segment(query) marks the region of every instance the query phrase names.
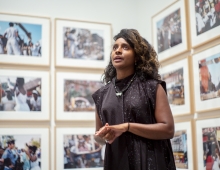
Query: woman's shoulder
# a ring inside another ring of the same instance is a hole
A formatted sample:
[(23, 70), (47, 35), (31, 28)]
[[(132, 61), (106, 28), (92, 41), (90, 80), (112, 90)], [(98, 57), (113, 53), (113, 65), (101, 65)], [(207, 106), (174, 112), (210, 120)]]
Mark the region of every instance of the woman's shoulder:
[(143, 83), (146, 89), (152, 92), (152, 91), (156, 91), (159, 84), (162, 86), (165, 91), (166, 91), (166, 82), (162, 80), (151, 78), (147, 78), (149, 79), (144, 79)]
[(145, 84), (149, 86), (157, 86), (159, 84), (163, 85), (162, 86), (166, 85), (165, 81), (157, 79), (152, 78), (148, 78), (143, 80), (144, 84)]

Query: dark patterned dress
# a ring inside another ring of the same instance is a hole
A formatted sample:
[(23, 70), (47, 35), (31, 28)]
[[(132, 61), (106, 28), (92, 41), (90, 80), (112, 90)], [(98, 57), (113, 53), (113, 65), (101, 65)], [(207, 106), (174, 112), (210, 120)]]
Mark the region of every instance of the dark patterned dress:
[[(165, 82), (153, 79), (143, 81), (138, 77), (136, 77), (131, 84), (128, 89), (124, 92), (122, 96), (116, 96), (114, 85), (114, 83), (111, 82), (101, 88), (93, 94), (93, 98), (95, 102), (98, 114), (102, 124), (109, 123), (109, 125), (114, 125), (123, 123), (127, 122), (147, 124), (152, 124), (156, 123), (154, 112), (155, 110), (156, 95), (157, 85), (160, 83), (165, 90), (166, 86)], [(169, 139), (165, 140), (153, 140), (141, 137), (129, 132), (125, 132), (120, 136), (111, 144), (106, 144), (105, 156), (104, 165), (104, 170), (176, 170), (171, 145)], [(122, 89), (126, 86), (133, 76), (132, 75), (122, 80), (116, 80), (115, 85), (121, 89)]]

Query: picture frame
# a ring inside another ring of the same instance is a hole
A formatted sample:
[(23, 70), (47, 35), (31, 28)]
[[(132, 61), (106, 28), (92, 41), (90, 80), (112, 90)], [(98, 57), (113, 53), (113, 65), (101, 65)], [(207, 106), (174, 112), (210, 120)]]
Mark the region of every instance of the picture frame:
[[(7, 148), (8, 147), (6, 142), (11, 142), (9, 141), (14, 140), (15, 146), (16, 147), (14, 150), (18, 158), (23, 158), (23, 162), (27, 165), (27, 164), (31, 164), (29, 162), (28, 156), (25, 151), (33, 150), (34, 152), (34, 149), (36, 154), (37, 160), (35, 161), (35, 165), (39, 165), (37, 166), (41, 168), (39, 169), (50, 169), (50, 149), (49, 145), (50, 141), (49, 136), (49, 129), (45, 127), (33, 128), (26, 128), (22, 127), (10, 128), (2, 127), (0, 128), (0, 132), (1, 150), (6, 147)], [(0, 153), (3, 154), (3, 151)], [(35, 148), (32, 147), (36, 146), (35, 147)]]
[(95, 104), (92, 98), (93, 93), (104, 85), (101, 81), (101, 74), (78, 73), (64, 72), (56, 72), (56, 120), (69, 120), (67, 121), (76, 120), (83, 120), (94, 121), (95, 119)]
[[(0, 36), (0, 63), (4, 64), (25, 65), (49, 66), (50, 62), (50, 36), (51, 32), (50, 27), (50, 19), (46, 17), (33, 16), (23, 15), (4, 13), (0, 13), (0, 34), (3, 36)], [(10, 33), (10, 31), (13, 32), (14, 37)]]
[(189, 76), (189, 71), (188, 58), (185, 58), (178, 61), (172, 63), (163, 67), (159, 70), (162, 80), (166, 82), (167, 94), (168, 99), (173, 116), (177, 116), (185, 114), (190, 114), (191, 110), (190, 106), (190, 95)]
[(110, 58), (112, 33), (111, 32), (111, 24), (94, 22), (91, 22), (75, 20), (60, 19), (56, 18), (55, 21), (55, 34), (56, 40), (55, 51), (56, 57), (55, 64), (56, 66), (65, 67), (88, 68), (97, 68), (102, 69), (106, 67), (108, 63)]
[(218, 46), (215, 46), (200, 52), (194, 55), (192, 55), (193, 62), (194, 84), (195, 108), (196, 112), (202, 112), (210, 110), (215, 110), (220, 108), (220, 73), (220, 45), (216, 45)]
[(179, 170), (184, 169), (189, 170), (193, 169), (193, 163), (194, 163), (193, 159), (193, 155), (192, 134), (192, 123), (191, 121), (187, 121), (185, 122), (179, 122), (175, 123), (175, 132), (174, 136), (171, 140), (171, 144), (174, 156), (176, 166), (177, 170)]
[(49, 72), (45, 71), (34, 71), (30, 70), (24, 71), (25, 70), (20, 70), (0, 69), (0, 113), (1, 121), (9, 120), (12, 121), (24, 120), (37, 121), (45, 121), (50, 120), (50, 104), (49, 99), (50, 95), (50, 91), (49, 84), (50, 86), (49, 76)]
[(216, 6), (220, 6), (220, 2), (216, 1), (209, 1), (205, 0), (204, 2), (198, 2), (195, 0), (189, 0), (188, 5), (189, 3), (190, 20), (191, 40), (191, 44), (193, 48), (195, 48), (199, 46), (209, 42), (220, 37), (220, 31), (219, 33), (220, 27), (220, 11), (216, 11), (218, 7)]
[(185, 0), (178, 0), (173, 3), (153, 16), (152, 19), (152, 44), (154, 48), (158, 55), (158, 59), (159, 61), (163, 61), (187, 51), (188, 49), (188, 41), (187, 32), (188, 34), (187, 28), (186, 21), (187, 23), (186, 13), (186, 9)]
[[(95, 170), (99, 170), (103, 169), (105, 146), (105, 145), (102, 146), (97, 143), (94, 139), (95, 129), (93, 128), (87, 128), (73, 127), (75, 128), (67, 127), (69, 128), (61, 127), (56, 127), (56, 133), (55, 137), (56, 145), (55, 151), (56, 149), (55, 159), (56, 165), (56, 170), (73, 169), (80, 170), (78, 169), (84, 170), (88, 169)], [(80, 145), (84, 145), (85, 146), (83, 150), (81, 149)], [(82, 157), (86, 160), (87, 161), (82, 161)], [(73, 155), (77, 155), (74, 160)], [(66, 162), (66, 158), (68, 158), (67, 160)], [(66, 163), (65, 165), (64, 167), (64, 163)], [(60, 154), (63, 153), (65, 154)], [(91, 160), (93, 159), (94, 161)]]
[[(216, 154), (215, 151), (217, 146), (219, 150), (220, 140), (220, 118), (214, 118), (210, 119), (196, 120), (196, 126), (197, 150), (197, 165), (198, 169), (203, 169), (207, 166), (214, 168), (216, 165), (217, 164), (216, 161), (215, 156), (216, 158)], [(210, 160), (214, 160), (212, 162), (208, 161), (208, 159)]]

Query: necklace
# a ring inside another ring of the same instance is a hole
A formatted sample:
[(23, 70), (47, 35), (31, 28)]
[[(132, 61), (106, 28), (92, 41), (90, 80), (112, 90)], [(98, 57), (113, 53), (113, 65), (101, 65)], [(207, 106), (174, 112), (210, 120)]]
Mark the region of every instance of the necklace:
[(127, 90), (133, 81), (136, 76), (136, 72), (128, 83), (127, 86), (126, 86), (120, 91), (118, 90), (115, 84), (115, 80), (116, 78), (117, 77), (113, 78), (113, 84), (115, 89), (116, 95), (116, 96), (120, 96), (118, 97), (122, 96), (123, 92)]

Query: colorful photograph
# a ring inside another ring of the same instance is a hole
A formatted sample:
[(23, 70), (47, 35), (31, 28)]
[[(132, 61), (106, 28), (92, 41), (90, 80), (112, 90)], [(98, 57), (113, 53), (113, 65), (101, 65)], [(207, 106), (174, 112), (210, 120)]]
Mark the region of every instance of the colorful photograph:
[(181, 16), (180, 9), (178, 9), (162, 19), (156, 23), (157, 31), (157, 39), (158, 53), (160, 53), (177, 45), (181, 43), (182, 43), (182, 37), (181, 20)]
[(220, 126), (216, 127), (214, 127), (204, 128), (202, 129), (203, 149), (203, 165), (204, 169), (211, 170), (219, 170), (220, 168)]
[(85, 60), (104, 60), (104, 31), (102, 30), (85, 29), (81, 28), (68, 27), (64, 27), (63, 29), (63, 33), (64, 37), (63, 36), (64, 42), (64, 58), (80, 59)]
[(174, 156), (176, 167), (182, 169), (188, 169), (188, 164), (187, 147), (187, 137), (186, 130), (181, 130), (183, 131), (176, 131), (173, 138), (171, 139), (171, 143)]
[(212, 29), (220, 25), (220, 0), (195, 0), (195, 15), (196, 27), (196, 31), (197, 35), (199, 35)]
[(198, 61), (199, 71), (200, 90), (200, 97), (201, 101), (208, 100), (220, 97), (220, 53), (219, 53), (212, 56)]
[(95, 104), (92, 98), (92, 94), (97, 90), (103, 86), (103, 85), (100, 81), (96, 81), (78, 80), (64, 80), (64, 111), (68, 112), (85, 111), (95, 111)]
[(168, 99), (169, 102), (172, 107), (180, 105), (184, 105), (185, 104), (184, 89), (184, 83), (183, 72), (183, 68), (182, 68), (175, 70), (171, 72), (164, 74), (161, 75), (162, 80), (166, 82), (167, 93)]
[(0, 135), (0, 170), (41, 170), (41, 135)]
[(8, 76), (0, 76), (0, 111), (9, 111), (24, 112), (37, 111), (41, 111), (41, 82), (41, 78), (20, 77)]
[(0, 20), (0, 54), (12, 55), (25, 56), (40, 57), (43, 55), (41, 54), (42, 48), (41, 44), (42, 36), (42, 26), (37, 24), (32, 24), (16, 22), (8, 21), (8, 22)]
[(63, 164), (64, 169), (69, 169), (88, 168), (94, 168), (103, 167), (104, 159), (104, 151), (105, 147), (98, 144), (94, 139), (94, 135), (88, 134), (80, 134), (74, 135), (76, 134), (72, 134), (70, 135), (65, 135), (63, 136), (64, 150), (64, 166)]

